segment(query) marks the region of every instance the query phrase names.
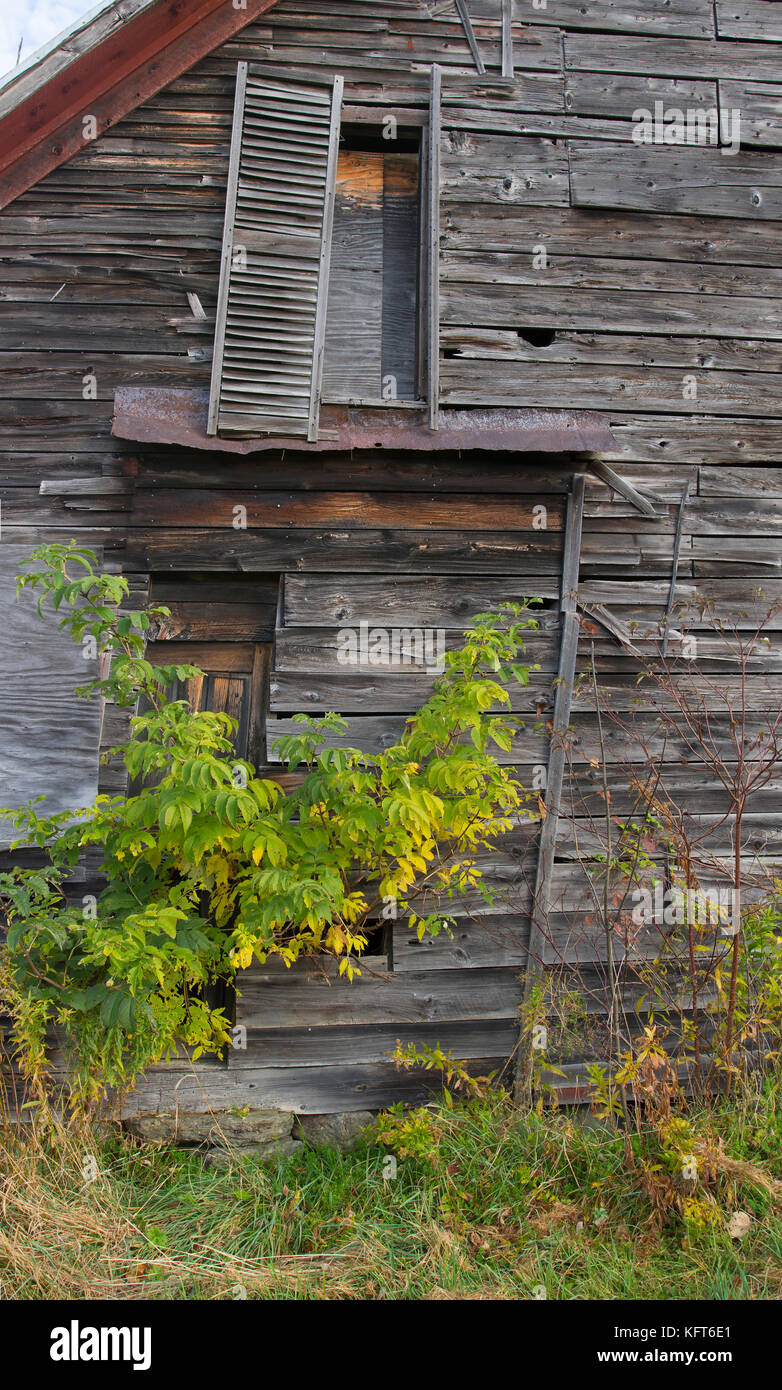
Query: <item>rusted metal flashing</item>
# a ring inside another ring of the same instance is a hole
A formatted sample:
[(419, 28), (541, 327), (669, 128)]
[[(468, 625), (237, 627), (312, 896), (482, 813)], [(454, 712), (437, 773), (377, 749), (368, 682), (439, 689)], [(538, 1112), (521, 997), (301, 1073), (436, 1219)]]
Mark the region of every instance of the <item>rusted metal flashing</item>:
[(595, 412), (534, 409), (442, 409), (439, 431), (429, 429), (427, 408), (322, 406), (319, 439), (309, 444), (297, 438), (263, 437), (229, 439), (206, 435), (208, 390), (120, 387), (115, 391), (112, 433), (117, 437), (139, 442), (178, 445), (189, 448), (242, 455), (289, 448), (301, 452), (333, 452), (337, 450), (377, 448), (429, 451), (472, 449), (492, 451), (563, 453), (614, 451), (618, 448), (605, 418)]
[(52, 71), (53, 63), (47, 66), (41, 85), (19, 84), (24, 95), (0, 118), (0, 208), (5, 206), (55, 168), (81, 150), (92, 134), (101, 134), (275, 4), (277, 0), (246, 0), (240, 9), (222, 0), (162, 0), (133, 14), (62, 68)]

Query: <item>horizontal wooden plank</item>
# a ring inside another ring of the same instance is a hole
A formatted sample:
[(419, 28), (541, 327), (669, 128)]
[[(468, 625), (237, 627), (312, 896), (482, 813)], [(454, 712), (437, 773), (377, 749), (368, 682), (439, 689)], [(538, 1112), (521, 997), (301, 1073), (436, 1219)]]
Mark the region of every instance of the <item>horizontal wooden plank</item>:
[(461, 1059), (491, 1055), (510, 1056), (517, 1043), (518, 1027), (515, 1021), (480, 1020), (437, 1023), (435, 1038), (434, 1025), (415, 1023), (374, 1024), (353, 1026), (334, 1023), (321, 1027), (254, 1029), (248, 1033), (245, 1048), (230, 1053), (229, 1068), (231, 1074), (257, 1068), (309, 1067), (314, 1070), (355, 1065), (358, 1058), (364, 1064), (387, 1062), (399, 1044), (420, 1046), (423, 1039), (432, 1036), (442, 1049)]
[(690, 78), (721, 78), (777, 81), (779, 75), (778, 56), (770, 46), (760, 43), (647, 37), (642, 43), (633, 38), (596, 34), (567, 34), (564, 40), (565, 70), (647, 74), (655, 76)]
[(726, 78), (719, 81), (719, 101), (723, 121), (732, 121), (732, 111), (740, 111), (742, 145), (778, 146), (782, 144), (782, 85), (756, 82), (732, 82)]
[[(724, 787), (695, 764), (679, 765), (665, 766), (663, 784), (666, 795), (689, 814), (725, 815), (730, 809), (730, 802)], [(604, 822), (606, 806), (602, 783), (602, 769), (578, 765), (567, 768), (563, 792), (563, 805), (567, 816), (582, 822), (593, 817)], [(626, 769), (609, 767), (607, 771), (607, 788), (612, 810), (617, 814), (626, 815), (644, 803), (638, 791), (632, 787)], [(782, 776), (771, 778), (767, 786), (759, 789), (753, 794), (750, 815), (777, 816), (782, 792)], [(514, 771), (523, 785), (531, 785), (532, 769), (519, 765)]]
[(692, 406), (691, 391), (695, 388), (700, 412), (734, 417), (738, 414), (767, 416), (778, 404), (778, 377), (773, 373), (714, 372), (700, 367), (694, 373), (656, 367), (530, 363), (522, 370), (514, 363), (463, 361), (444, 363), (441, 370), (441, 402), (452, 405), (518, 405), (543, 407), (561, 402), (564, 392), (574, 407), (612, 412), (631, 400), (635, 409), (667, 410), (689, 416)]
[[(572, 461), (557, 455), (523, 455), (485, 452), (426, 454), (385, 449), (381, 451), (357, 450), (349, 454), (343, 452), (307, 454), (286, 451), (280, 456), (271, 451), (265, 454), (262, 470), (254, 459), (221, 456), (219, 471), (210, 471), (210, 489), (218, 491), (290, 491), (294, 489), (324, 491), (436, 492), (443, 497), (453, 492), (514, 494), (567, 493), (573, 469)], [(198, 453), (178, 451), (166, 459), (145, 456), (137, 460), (138, 487), (193, 488), (203, 483), (203, 459)], [(52, 469), (57, 465), (45, 456), (36, 456), (41, 468)], [(15, 456), (0, 454), (4, 471), (12, 467)]]
[[(693, 294), (688, 292), (638, 291), (632, 288), (595, 290), (524, 285), (453, 283), (445, 281), (441, 293), (441, 320), (443, 324), (515, 328), (523, 335), (525, 329), (566, 330), (652, 334), (660, 333), (741, 338), (782, 338), (782, 315), (779, 301), (772, 298)], [(623, 198), (633, 196), (617, 174), (617, 185)], [(526, 373), (518, 372), (519, 384), (522, 388)], [(597, 179), (604, 177), (595, 165)]]
[(695, 264), (686, 260), (680, 263), (634, 255), (599, 256), (591, 247), (585, 254), (548, 256), (545, 265), (535, 264), (541, 260), (523, 251), (471, 250), (444, 250), (441, 259), (441, 281), (450, 284), (529, 286), (555, 288), (579, 288), (599, 291), (632, 288), (634, 292), (663, 290), (705, 296), (726, 294), (766, 299), (782, 296), (782, 270), (775, 268), (728, 266), (718, 263)]
[(261, 605), (233, 603), (229, 604), (210, 604), (169, 601), (166, 605), (170, 611), (170, 616), (159, 620), (156, 630), (156, 641), (181, 640), (204, 642), (267, 642), (274, 638), (276, 603)]
[(156, 665), (194, 665), (213, 671), (250, 674), (253, 666), (254, 646), (247, 642), (204, 642), (184, 640), (164, 640), (147, 643), (145, 658)]
[[(566, 111), (578, 116), (602, 115), (614, 122), (620, 119), (631, 121), (635, 112), (642, 108), (654, 110), (655, 101), (662, 101), (665, 108), (711, 108), (717, 105), (716, 83), (688, 78), (679, 78), (571, 71), (566, 74), (564, 102)], [(579, 137), (579, 123), (574, 123), (573, 135)], [(582, 133), (588, 137), (589, 129), (585, 126)]]
[[(686, 810), (683, 823), (695, 847), (693, 854), (695, 871), (708, 873), (712, 855), (728, 860), (733, 851), (733, 824), (719, 813), (708, 815)], [(556, 851), (558, 860), (579, 860), (606, 853), (607, 829), (605, 821), (562, 817), (559, 824)], [(782, 853), (782, 822), (771, 812), (750, 813), (742, 821), (742, 847), (750, 865), (756, 855), (762, 858), (777, 857)], [(643, 823), (644, 811), (640, 810), (637, 823)]]
[[(437, 496), (365, 493), (235, 493), (222, 497), (205, 488), (194, 491), (151, 489), (138, 493), (133, 500), (132, 525), (197, 527), (212, 526), (234, 531), (238, 520), (241, 529), (335, 524), (342, 528), (413, 527), (417, 530), (449, 528), (480, 532), (497, 528), (506, 531), (561, 530), (563, 522), (563, 502), (555, 496), (527, 497), (490, 497), (483, 494), (443, 499)], [(534, 509), (545, 506), (544, 518)]]
[(408, 1022), (436, 1023), (472, 1019), (515, 1019), (522, 994), (518, 971), (508, 968), (467, 971), (408, 972), (401, 978), (390, 973), (383, 977), (369, 975), (371, 956), (362, 967), (363, 974), (351, 982), (335, 974), (325, 978), (304, 961), (289, 970), (258, 967), (242, 973), (237, 982), (236, 1022), (250, 1029), (276, 1028)]
[(676, 0), (673, 6), (665, 0), (645, 0), (643, 6), (628, 5), (625, 0), (598, 0), (585, 7), (582, 0), (548, 0), (545, 8), (536, 9), (532, 15), (523, 0), (516, 0), (513, 16), (531, 20), (536, 25), (555, 24), (566, 30), (598, 30), (606, 33), (615, 32), (639, 35), (666, 35), (684, 37), (711, 37), (714, 32), (713, 15), (710, 0)]
[[(665, 762), (702, 761), (693, 742), (665, 727), (660, 718), (644, 712), (627, 717), (621, 727), (612, 723), (604, 731), (606, 760), (611, 763), (642, 763), (648, 758), (657, 758)], [(356, 716), (348, 717), (345, 735), (328, 735), (323, 746), (359, 748), (369, 753), (380, 752), (396, 743), (404, 730), (405, 720), (399, 716)], [(492, 748), (493, 754), (501, 765), (523, 762), (548, 764), (548, 737), (527, 727), (512, 738), (510, 751)], [(569, 755), (576, 760), (600, 758), (603, 752), (593, 716), (576, 714), (573, 718), (568, 738)], [(730, 715), (716, 714), (709, 720), (709, 731), (701, 736), (720, 758), (735, 758), (738, 731)], [(288, 718), (267, 720), (267, 744), (271, 751), (276, 740), (295, 733), (297, 728)], [(761, 713), (748, 716), (745, 728), (749, 739), (768, 730), (771, 717)], [(272, 750), (270, 760), (275, 761), (278, 757)]]
[(393, 573), (529, 574), (532, 569), (553, 575), (560, 571), (559, 533), (553, 530), (522, 532), (502, 530), (465, 534), (459, 530), (429, 531), (349, 528), (285, 530), (275, 528), (249, 532), (234, 530), (229, 526), (222, 528), (159, 528), (129, 535), (122, 551), (127, 569), (146, 571), (179, 568), (227, 571), (283, 571)]
[[(708, 498), (694, 497), (688, 500), (685, 518), (685, 533), (696, 538), (708, 535), (749, 538), (753, 535), (774, 537), (782, 533), (782, 503), (779, 498), (762, 496), (734, 497), (727, 498)], [(638, 520), (628, 503), (593, 499), (587, 508), (586, 527), (591, 534), (603, 530), (638, 530)], [(676, 507), (670, 503), (657, 506), (657, 514), (663, 526), (672, 523)], [(779, 553), (777, 547), (769, 550), (769, 558), (776, 562)], [(717, 558), (720, 554), (720, 546), (713, 552)], [(629, 523), (629, 528), (623, 524), (624, 519)]]
[(720, 37), (775, 42), (782, 42), (782, 18), (777, 9), (766, 0), (716, 0), (715, 11), (717, 33)]
[[(362, 1109), (380, 1109), (399, 1102), (410, 1105), (421, 1104), (442, 1090), (442, 1078), (437, 1072), (399, 1070), (391, 1062), (325, 1067), (251, 1067), (223, 1070), (199, 1066), (183, 1076), (163, 1068), (153, 1069), (137, 1082), (133, 1091), (123, 1098), (120, 1112), (123, 1118), (141, 1114), (220, 1111), (234, 1107), (271, 1108), (307, 1114), (337, 1113)], [(501, 1071), (507, 1059), (503, 1056), (467, 1059), (467, 1069), (476, 1076)], [(420, 1040), (434, 1046), (437, 1041), (437, 1027), (426, 1035), (421, 1024)]]
[[(412, 576), (395, 576), (389, 579), (344, 574), (331, 577), (295, 575), (286, 576), (284, 591), (283, 625), (329, 626), (362, 621), (381, 623), (385, 620), (402, 625), (424, 625), (454, 628), (471, 619), (474, 614), (492, 610), (503, 602), (520, 602), (529, 597), (558, 598), (559, 584), (554, 577), (543, 575), (510, 578), (510, 588), (505, 578), (464, 580), (432, 576), (424, 582)], [(536, 617), (542, 610), (538, 604), (530, 612)]]
[[(463, 628), (445, 629), (442, 644), (437, 629), (427, 629), (428, 636), (418, 637), (415, 629), (397, 628), (399, 648), (398, 655), (393, 644), (393, 629), (387, 629), (387, 648), (378, 647), (378, 657), (383, 657), (383, 662), (370, 660), (368, 646), (365, 659), (360, 644), (360, 629), (347, 629), (356, 633), (355, 651), (345, 637), (340, 637), (340, 629), (292, 627), (278, 630), (276, 635), (274, 667), (275, 677), (287, 673), (306, 676), (315, 681), (330, 675), (346, 677), (362, 674), (410, 676), (436, 666), (441, 650), (454, 650), (463, 644)], [(551, 612), (541, 615), (541, 631), (528, 633), (525, 640), (525, 659), (554, 670), (558, 644), (558, 626)]]
[(433, 939), (428, 933), (422, 939), (403, 922), (393, 923), (393, 958), (395, 974), (420, 971), (469, 970), (503, 966), (523, 967), (526, 957), (526, 944), (529, 932), (529, 918), (522, 916), (488, 915), (481, 920), (459, 919), (449, 932), (443, 931)]
[(714, 147), (614, 145), (608, 155), (606, 144), (588, 141), (571, 144), (571, 186), (574, 205), (720, 216), (778, 221), (782, 216), (782, 155), (754, 152), (727, 155)]
[[(714, 631), (714, 621), (733, 625), (743, 630), (754, 630), (766, 613), (782, 604), (782, 579), (770, 578), (761, 583), (737, 578), (733, 580), (704, 580), (696, 583), (677, 585), (674, 598), (676, 621), (683, 617), (689, 630)], [(667, 607), (669, 586), (659, 581), (627, 582), (620, 580), (603, 581), (587, 580), (580, 585), (579, 598), (585, 603), (600, 603), (619, 610), (621, 621), (638, 623), (638, 636), (642, 635), (647, 627), (661, 620)], [(768, 631), (778, 630), (782, 624), (782, 613), (775, 610), (768, 625)]]
[(641, 462), (678, 461), (712, 465), (778, 463), (782, 453), (782, 422), (772, 419), (738, 418), (732, 421), (712, 421), (696, 413), (688, 420), (657, 414), (623, 420), (614, 416), (612, 420), (612, 432), (619, 445), (618, 453), (604, 457)]
[[(690, 372), (710, 374), (719, 371), (772, 374), (782, 369), (782, 342), (766, 339), (711, 338), (641, 333), (616, 333), (560, 329), (544, 334), (539, 343), (531, 330), (462, 325), (458, 326), (445, 325), (440, 332), (445, 363), (463, 364), (470, 361), (499, 363), (509, 376), (509, 364), (569, 365), (578, 367), (599, 365), (679, 369), (681, 373)], [(525, 372), (516, 368), (516, 380), (523, 383)], [(449, 364), (444, 370), (456, 372), (457, 367)]]
[[(421, 707), (433, 692), (438, 674), (428, 675), (415, 670), (357, 675), (347, 673), (350, 668), (345, 667), (337, 673), (312, 672), (294, 673), (275, 670), (270, 679), (269, 710), (273, 713), (339, 710), (344, 713), (397, 712), (411, 713)], [(549, 711), (553, 707), (556, 654), (552, 646), (551, 656), (546, 661), (547, 673), (532, 677), (527, 687), (515, 682), (503, 687), (508, 692), (509, 704), (496, 707), (496, 713), (506, 709), (519, 712), (529, 718)]]
[(702, 265), (720, 263), (728, 265), (778, 265), (778, 236), (774, 226), (762, 222), (746, 223), (731, 217), (711, 217), (707, 226), (688, 216), (660, 214), (652, 218), (643, 213), (614, 209), (596, 212), (577, 207), (540, 209), (515, 206), (500, 207), (475, 201), (442, 208), (442, 243), (444, 250), (513, 251), (527, 254), (531, 264), (535, 246), (544, 244), (549, 261), (561, 256), (584, 256), (586, 247), (592, 255), (603, 257), (637, 257), (648, 260), (689, 261)]
[(700, 467), (698, 489), (701, 496), (738, 496), (757, 495), (782, 498), (782, 469), (766, 467), (732, 467), (725, 465), (718, 468), (707, 466)]
[(511, 141), (506, 138), (451, 130), (444, 134), (441, 153), (441, 199), (443, 210), (455, 202), (479, 200), (486, 203), (563, 206), (570, 202), (567, 153), (552, 140), (523, 137)]

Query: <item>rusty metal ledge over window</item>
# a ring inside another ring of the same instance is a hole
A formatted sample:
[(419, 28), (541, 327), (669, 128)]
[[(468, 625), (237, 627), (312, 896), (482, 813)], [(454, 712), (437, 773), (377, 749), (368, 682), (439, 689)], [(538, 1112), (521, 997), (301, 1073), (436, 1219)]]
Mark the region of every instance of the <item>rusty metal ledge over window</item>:
[(590, 411), (502, 408), (441, 410), (439, 431), (430, 430), (425, 409), (398, 407), (375, 408), (340, 405), (322, 407), (318, 441), (309, 443), (297, 438), (266, 437), (228, 438), (207, 435), (208, 391), (199, 389), (169, 389), (150, 387), (118, 387), (115, 393), (112, 435), (125, 439), (243, 455), (266, 451), (328, 452), (376, 447), (428, 451), (471, 449), (494, 451), (559, 453), (617, 451), (617, 446), (605, 417)]

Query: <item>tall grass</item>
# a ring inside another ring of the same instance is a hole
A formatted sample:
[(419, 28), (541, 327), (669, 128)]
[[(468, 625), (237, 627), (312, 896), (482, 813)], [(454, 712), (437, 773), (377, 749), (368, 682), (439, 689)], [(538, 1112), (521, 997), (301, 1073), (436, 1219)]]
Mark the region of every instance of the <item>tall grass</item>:
[[(779, 1299), (782, 1295), (782, 1104), (773, 1084), (688, 1118), (701, 1143), (723, 1156), (705, 1194), (714, 1218), (705, 1225), (689, 1223), (674, 1211), (662, 1224), (637, 1179), (622, 1136), (560, 1112), (520, 1111), (498, 1096), (383, 1117), (350, 1154), (308, 1148), (288, 1160), (239, 1159), (223, 1171), (206, 1168), (199, 1152), (145, 1145), (120, 1135), (100, 1141), (89, 1129), (41, 1125), (0, 1131), (0, 1276), (5, 1297), (28, 1299), (520, 1299)], [(727, 1223), (739, 1208), (752, 1220), (742, 1240), (731, 1239)]]

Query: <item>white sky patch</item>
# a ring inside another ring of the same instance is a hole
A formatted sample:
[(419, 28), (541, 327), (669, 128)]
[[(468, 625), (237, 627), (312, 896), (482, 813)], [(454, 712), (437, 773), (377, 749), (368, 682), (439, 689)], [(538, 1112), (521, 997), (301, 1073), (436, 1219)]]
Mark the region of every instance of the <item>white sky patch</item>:
[(99, 0), (12, 0), (0, 6), (0, 77), (5, 77), (16, 65), (20, 38), (23, 44), (19, 62), (27, 59), (40, 47), (68, 28), (79, 18), (97, 7)]

